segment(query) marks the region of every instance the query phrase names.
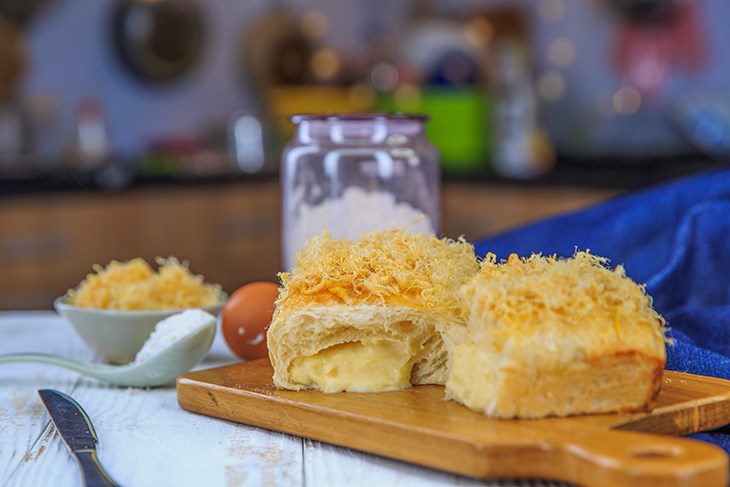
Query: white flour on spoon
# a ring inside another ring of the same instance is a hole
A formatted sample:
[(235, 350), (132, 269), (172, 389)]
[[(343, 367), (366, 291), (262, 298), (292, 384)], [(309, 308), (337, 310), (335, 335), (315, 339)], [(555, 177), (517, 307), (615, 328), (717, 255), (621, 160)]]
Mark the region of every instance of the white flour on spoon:
[(215, 318), (209, 313), (200, 309), (189, 309), (168, 317), (158, 322), (150, 336), (136, 355), (134, 363), (138, 363), (143, 362), (157, 355), (178, 341), (195, 332)]

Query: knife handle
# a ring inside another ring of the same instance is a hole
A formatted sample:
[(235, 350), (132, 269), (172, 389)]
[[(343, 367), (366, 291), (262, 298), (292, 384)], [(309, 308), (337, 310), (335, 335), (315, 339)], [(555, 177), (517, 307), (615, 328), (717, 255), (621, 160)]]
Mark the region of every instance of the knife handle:
[(103, 468), (99, 461), (95, 450), (81, 450), (75, 452), (77, 460), (82, 470), (84, 478), (84, 485), (87, 487), (118, 487), (118, 484), (115, 483)]

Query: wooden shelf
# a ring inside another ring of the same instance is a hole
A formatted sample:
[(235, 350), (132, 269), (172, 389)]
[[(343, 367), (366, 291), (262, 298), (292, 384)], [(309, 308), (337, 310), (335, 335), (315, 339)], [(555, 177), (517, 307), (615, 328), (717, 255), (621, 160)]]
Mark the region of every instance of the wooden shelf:
[[(150, 188), (119, 194), (73, 193), (31, 196), (8, 200), (0, 205), (0, 309), (35, 309), (50, 308), (53, 299), (81, 280), (94, 264), (140, 256), (150, 260), (156, 257), (173, 255), (189, 261), (194, 272), (204, 274), (209, 281), (219, 282), (228, 292), (252, 280), (275, 280), (280, 260), (279, 187), (276, 181), (264, 181), (254, 184), (237, 184), (198, 187)], [(443, 187), (443, 233), (453, 237), (463, 235), (471, 241), (552, 215), (584, 207), (616, 194), (615, 190), (564, 187), (534, 187), (448, 182)]]

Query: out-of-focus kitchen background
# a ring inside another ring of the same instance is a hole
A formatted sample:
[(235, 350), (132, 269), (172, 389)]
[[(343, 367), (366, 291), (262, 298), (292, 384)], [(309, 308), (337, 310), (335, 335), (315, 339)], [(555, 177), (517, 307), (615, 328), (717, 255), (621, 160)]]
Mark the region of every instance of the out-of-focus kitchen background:
[(230, 291), (252, 279), (272, 280), (280, 267), (278, 168), (282, 149), (294, 131), (288, 117), (296, 113), (398, 111), (429, 114), (428, 136), (440, 152), (443, 172), (441, 232), (449, 236), (463, 235), (472, 240), (550, 215), (582, 207), (625, 191), (721, 166), (730, 146), (730, 7), (726, 0), (553, 0), (515, 1), (461, 0), (0, 0), (0, 309), (50, 307), (52, 299), (80, 281), (94, 263), (106, 264), (109, 260), (174, 255), (190, 262), (192, 270)]

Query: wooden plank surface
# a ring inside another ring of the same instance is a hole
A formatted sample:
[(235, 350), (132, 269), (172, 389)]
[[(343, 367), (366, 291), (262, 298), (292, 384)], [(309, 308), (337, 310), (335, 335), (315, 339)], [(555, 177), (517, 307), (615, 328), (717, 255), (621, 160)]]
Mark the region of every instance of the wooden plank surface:
[[(55, 388), (71, 395), (89, 412), (100, 440), (98, 451), (100, 460), (116, 481), (125, 486), (159, 486), (301, 485), (303, 473), (302, 440), (298, 438), (190, 414), (177, 406), (174, 387), (149, 390), (109, 387), (93, 380), (79, 379), (77, 374), (40, 365), (19, 364), (0, 367), (0, 486), (81, 486), (80, 471), (53, 427), (37, 396), (39, 388)], [(0, 313), (0, 352), (39, 351), (86, 359), (93, 358), (68, 325), (51, 313)], [(218, 339), (205, 364), (211, 366), (234, 360)]]
[[(171, 485), (200, 487), (255, 486), (317, 486), (328, 487), (381, 485), (407, 487), (454, 485), (497, 485), (502, 486), (555, 485), (550, 483), (515, 480), (482, 482), (356, 451), (186, 412), (177, 406), (174, 386), (149, 390), (107, 387), (93, 380), (82, 380), (74, 373), (41, 365), (19, 364), (0, 366), (0, 486), (31, 487), (81, 486), (80, 472), (52, 425), (35, 392), (41, 388), (54, 388), (71, 394), (85, 407), (93, 421), (100, 439), (99, 457), (112, 476), (125, 487), (147, 486), (156, 487)], [(0, 312), (0, 353), (27, 351), (55, 353), (79, 359), (94, 359), (67, 323), (50, 312)], [(236, 361), (218, 336), (202, 368)]]
[(621, 485), (629, 481), (640, 481), (647, 485), (727, 485), (728, 459), (721, 449), (699, 442), (611, 429), (638, 430), (644, 427), (653, 432), (684, 434), (730, 424), (730, 382), (667, 371), (657, 408), (651, 414), (599, 415), (573, 418), (521, 421), (490, 420), (452, 401), (444, 401), (442, 386), (424, 386), (378, 394), (355, 393), (325, 394), (315, 391), (286, 391), (276, 389), (271, 382), (272, 371), (268, 361), (263, 360), (190, 373), (178, 378), (178, 401), (183, 408), (207, 415), (276, 430), (474, 477), (544, 477), (573, 482), (601, 485)]

